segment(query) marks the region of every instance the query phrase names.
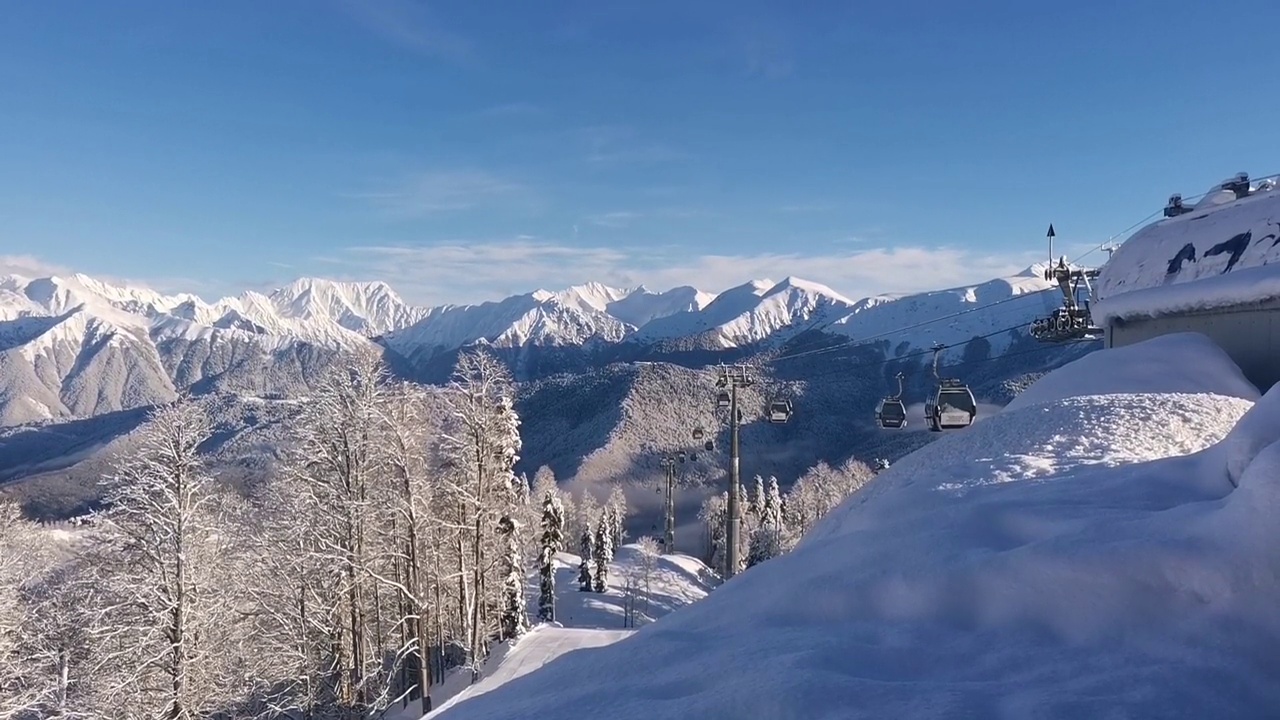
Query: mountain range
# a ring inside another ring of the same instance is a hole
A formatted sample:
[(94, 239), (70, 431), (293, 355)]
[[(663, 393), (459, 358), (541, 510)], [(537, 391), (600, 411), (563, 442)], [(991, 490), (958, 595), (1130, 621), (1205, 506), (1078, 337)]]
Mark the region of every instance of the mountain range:
[[(664, 291), (589, 283), (557, 291), (540, 290), (480, 304), (421, 307), (407, 303), (387, 284), (301, 279), (267, 294), (251, 292), (210, 302), (191, 294), (168, 295), (79, 275), (46, 277), (0, 276), (0, 482), (81, 469), (80, 483), (101, 470), (85, 461), (129, 434), (151, 405), (170, 401), (183, 391), (227, 398), (225, 443), (240, 460), (273, 443), (291, 398), (304, 394), (318, 371), (346, 350), (362, 345), (380, 346), (396, 375), (432, 384), (445, 381), (460, 350), (482, 344), (508, 362), (521, 386), (519, 402), (526, 434), (525, 470), (549, 463), (561, 478), (593, 483), (629, 478), (648, 465), (653, 448), (677, 441), (671, 403), (694, 402), (704, 423), (715, 422), (708, 365), (750, 359), (761, 362), (760, 414), (770, 392), (798, 399), (797, 420), (781, 431), (767, 425), (743, 431), (771, 449), (760, 457), (763, 471), (794, 475), (816, 461), (881, 449), (890, 454), (929, 439), (878, 436), (865, 420), (877, 398), (891, 388), (896, 369), (909, 371), (908, 392), (922, 394), (931, 380), (927, 350), (934, 342), (958, 347), (943, 354), (944, 364), (980, 363), (965, 370), (996, 403), (1007, 384), (1078, 355), (1079, 348), (1038, 347), (1023, 328), (1059, 302), (1038, 265), (1016, 275), (941, 291), (851, 299), (824, 285), (796, 278), (751, 281), (715, 294), (684, 286)], [(716, 477), (718, 463), (709, 458), (689, 470), (692, 476)]]

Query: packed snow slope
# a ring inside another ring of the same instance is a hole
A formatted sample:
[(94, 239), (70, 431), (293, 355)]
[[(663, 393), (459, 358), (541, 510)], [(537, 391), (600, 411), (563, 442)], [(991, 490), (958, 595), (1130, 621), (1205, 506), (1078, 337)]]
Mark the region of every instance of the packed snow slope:
[(1097, 284), (1098, 300), (1094, 307), (1094, 319), (1102, 324), (1115, 317), (1124, 319), (1220, 307), (1280, 297), (1280, 197), (1274, 178), (1253, 183), (1254, 194), (1237, 199), (1233, 192), (1211, 190), (1190, 212), (1146, 225), (1124, 242), (1102, 269)]
[[(604, 648), (579, 651), (441, 714), (442, 718), (602, 717), (617, 718), (891, 718), (1269, 717), (1280, 704), (1280, 554), (1280, 445), (1270, 444), (1247, 461), (1237, 490), (1227, 478), (1227, 445), (1219, 443), (1252, 407), (1280, 406), (1280, 392), (1259, 400), (1233, 380), (1240, 371), (1204, 345), (1188, 341), (1175, 353), (1166, 342), (1132, 346), (1126, 360), (1184, 381), (1177, 388), (1161, 377), (1155, 393), (1139, 378), (1117, 389), (1089, 362), (1077, 361), (1046, 376), (1036, 399), (929, 445), (895, 464), (829, 516), (791, 553), (744, 572), (697, 603)], [(1199, 365), (1202, 375), (1173, 374), (1182, 365)]]
[[(538, 669), (566, 653), (611, 644), (631, 635), (635, 630), (625, 626), (628, 577), (635, 583), (634, 606), (637, 615), (636, 626), (645, 625), (707, 595), (713, 574), (700, 560), (680, 553), (656, 557), (646, 583), (643, 556), (637, 544), (626, 544), (620, 547), (609, 567), (606, 593), (582, 592), (577, 581), (580, 556), (570, 553), (558, 553), (554, 561), (556, 568), (556, 622), (536, 625), (531, 632), (514, 644), (503, 643), (485, 663), (480, 680), (471, 685), (468, 671), (457, 671), (431, 692), (436, 710), (427, 717), (435, 717), (448, 708), (496, 689), (508, 682)], [(538, 605), (539, 586), (536, 574), (527, 588), (528, 608), (535, 613)]]

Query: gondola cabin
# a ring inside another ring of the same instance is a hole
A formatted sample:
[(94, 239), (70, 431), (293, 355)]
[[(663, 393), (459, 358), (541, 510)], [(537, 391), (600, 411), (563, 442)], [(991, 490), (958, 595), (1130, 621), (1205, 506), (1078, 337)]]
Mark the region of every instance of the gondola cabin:
[(790, 400), (774, 400), (769, 407), (769, 422), (776, 424), (785, 424), (790, 418), (792, 414), (792, 404)]
[(907, 420), (907, 412), (904, 404), (900, 399), (892, 398), (884, 398), (878, 404), (875, 411), (875, 419), (878, 426), (883, 429), (899, 429), (905, 427)]
[(942, 379), (933, 396), (925, 405), (925, 419), (932, 431), (970, 427), (976, 417), (977, 411), (976, 400), (969, 387), (953, 379)]

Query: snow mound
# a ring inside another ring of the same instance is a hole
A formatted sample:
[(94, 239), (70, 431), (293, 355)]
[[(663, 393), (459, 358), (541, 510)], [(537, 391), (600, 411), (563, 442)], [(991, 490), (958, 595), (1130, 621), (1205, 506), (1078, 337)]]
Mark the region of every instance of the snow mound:
[[(598, 717), (934, 718), (939, 717), (1254, 717), (1267, 715), (1280, 701), (1280, 619), (1273, 607), (1280, 590), (1280, 512), (1253, 512), (1253, 503), (1236, 503), (1221, 475), (1222, 449), (1212, 447), (1251, 406), (1247, 400), (1204, 393), (1130, 393), (1063, 399), (1000, 414), (967, 431), (951, 434), (897, 463), (831, 515), (795, 551), (744, 572), (704, 599), (604, 648), (576, 652), (441, 715), (445, 718)], [(1268, 463), (1272, 488), (1280, 451), (1266, 450), (1255, 463)]]
[(1132, 392), (1165, 393), (1209, 393), (1255, 401), (1260, 395), (1224, 350), (1204, 335), (1197, 333), (1174, 333), (1131, 345), (1090, 354), (1065, 365), (1042, 377), (1013, 399), (1005, 408), (1007, 412), (1030, 406), (1077, 396)]
[(1233, 485), (1239, 486), (1255, 459), (1262, 450), (1280, 441), (1280, 383), (1271, 389), (1240, 420), (1232, 431), (1222, 442), (1226, 456), (1226, 466), (1227, 474)]
[(1019, 481), (1062, 479), (1087, 466), (1116, 466), (1199, 452), (1225, 438), (1253, 404), (1243, 399), (1203, 393), (1126, 393), (1074, 397), (999, 413), (961, 433), (950, 434), (899, 460), (853, 501), (835, 510), (804, 538), (803, 544), (862, 528), (861, 522), (876, 519), (861, 513), (860, 506), (877, 496), (907, 490), (910, 496), (923, 489), (955, 496), (982, 486)]

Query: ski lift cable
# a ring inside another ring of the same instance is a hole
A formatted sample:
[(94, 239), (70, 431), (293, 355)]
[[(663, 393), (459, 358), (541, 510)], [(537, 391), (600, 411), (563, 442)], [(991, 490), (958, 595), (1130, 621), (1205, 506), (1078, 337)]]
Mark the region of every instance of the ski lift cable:
[[(1078, 256), (1069, 263), (1074, 265), (1084, 258), (1105, 248), (1112, 240), (1125, 234), (1163, 213), (1163, 208), (1154, 212), (1126, 228), (1114, 234), (1094, 248)], [(1191, 196), (1182, 198), (1184, 204), (1197, 202), (1216, 190), (1210, 190)], [(1258, 182), (1280, 178), (1280, 174), (1267, 174), (1254, 179)]]
[[(838, 367), (833, 367), (830, 371), (806, 377), (805, 382), (811, 382), (828, 377), (847, 374), (849, 370), (878, 367), (905, 360), (930, 355), (935, 351), (931, 348), (905, 353), (901, 356), (882, 360), (843, 364)], [(1008, 357), (1012, 357), (1039, 352), (1046, 352), (1055, 348), (1085, 343), (1097, 342), (1102, 338), (1089, 338), (1036, 347), (1026, 350), (1003, 354), (979, 360), (962, 361), (951, 366), (963, 366), (995, 361)], [(1021, 324), (942, 347), (944, 349), (958, 348), (973, 342), (991, 337), (1025, 326)]]
[[(1043, 345), (1027, 349), (1003, 354), (987, 358), (958, 362), (948, 367), (966, 367), (989, 362), (996, 362), (1004, 359), (1046, 352), (1059, 348), (1096, 342), (1099, 339), (1083, 339), (1081, 340), (1066, 341), (1052, 345)], [(841, 376), (847, 376), (851, 370), (861, 370), (887, 364), (904, 358), (895, 358), (890, 360), (845, 365), (805, 378), (805, 382), (810, 384)], [(958, 347), (960, 344), (948, 347)]]
[[(968, 314), (1043, 293), (1058, 290), (1056, 286), (1023, 293), (982, 305), (964, 309), (957, 312), (898, 328), (871, 335), (848, 339), (837, 344), (813, 350), (779, 356), (771, 359), (766, 362), (774, 362), (830, 352), (853, 346), (865, 344), (881, 338)], [(1023, 326), (1027, 323), (1022, 323), (1014, 328)]]
[[(784, 355), (766, 361), (773, 362), (800, 357), (812, 354), (819, 354), (858, 344), (863, 344), (882, 337), (917, 328), (992, 307), (1024, 297), (1057, 289), (1047, 288), (1042, 290), (1019, 294), (988, 304), (965, 309), (954, 313), (900, 328), (860, 338), (851, 338), (836, 345), (803, 352)], [(1084, 258), (1107, 247), (1110, 242), (1144, 224), (1162, 213), (1162, 209), (1154, 212), (1112, 235), (1093, 248), (1075, 257), (1069, 264), (1074, 265)], [(1184, 198), (1184, 202), (1196, 202), (1214, 191), (1207, 191), (1196, 195)], [(820, 327), (812, 327), (811, 330), (820, 330), (831, 325), (834, 321)], [(1274, 176), (1267, 175), (1259, 179), (1266, 179)]]

